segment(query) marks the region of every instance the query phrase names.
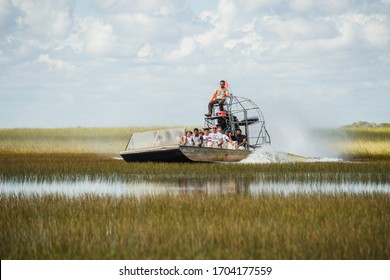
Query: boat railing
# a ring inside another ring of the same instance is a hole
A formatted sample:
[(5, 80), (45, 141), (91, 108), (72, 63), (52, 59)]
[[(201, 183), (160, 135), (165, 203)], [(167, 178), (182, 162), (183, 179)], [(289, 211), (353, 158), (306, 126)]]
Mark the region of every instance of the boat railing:
[(171, 146), (177, 146), (180, 141), (181, 137), (185, 135), (185, 128), (173, 128), (175, 129), (170, 129), (150, 131), (133, 133), (131, 136), (129, 141), (126, 147), (126, 151), (136, 150), (140, 150), (152, 148), (166, 147)]

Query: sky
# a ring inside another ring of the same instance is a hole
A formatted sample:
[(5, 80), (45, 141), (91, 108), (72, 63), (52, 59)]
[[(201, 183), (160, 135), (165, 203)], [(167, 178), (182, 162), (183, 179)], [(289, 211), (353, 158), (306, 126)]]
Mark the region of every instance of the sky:
[(60, 0), (0, 0), (0, 128), (29, 127), (112, 127), (203, 124), (203, 116), (207, 111), (207, 103), (222, 78), (228, 81), (233, 94), (251, 98), (263, 111), (269, 133), (285, 131), (284, 137), (297, 137), (291, 131), (302, 127), (337, 127), (359, 121), (381, 123), (390, 121), (390, 0), (218, 0), (104, 0), (82, 1)]

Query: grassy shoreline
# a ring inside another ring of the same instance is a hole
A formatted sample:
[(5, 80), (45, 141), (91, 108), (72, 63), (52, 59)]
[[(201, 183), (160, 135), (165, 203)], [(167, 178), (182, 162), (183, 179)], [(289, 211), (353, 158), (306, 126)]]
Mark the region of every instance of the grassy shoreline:
[(342, 162), (310, 162), (251, 164), (214, 164), (192, 163), (185, 164), (179, 163), (127, 163), (121, 160), (114, 159), (108, 156), (92, 154), (74, 154), (70, 153), (58, 154), (37, 153), (33, 154), (13, 153), (0, 153), (0, 181), (15, 181), (19, 182), (40, 181), (50, 182), (55, 181), (95, 180), (116, 181), (143, 180), (155, 181), (190, 180), (217, 180), (222, 181), (237, 180), (279, 182), (327, 182), (340, 183), (345, 182), (390, 183), (390, 162), (386, 161)]
[[(30, 128), (0, 129), (0, 153), (81, 153), (108, 154), (112, 156), (118, 156), (119, 152), (125, 148), (130, 136), (133, 132), (137, 132), (165, 128), (163, 127), (134, 127), (112, 128), (51, 128), (53, 129)], [(337, 154), (342, 158), (349, 160), (390, 160), (390, 125), (382, 124), (384, 125), (374, 127), (358, 126), (348, 126), (340, 128), (328, 129), (316, 129), (308, 134), (308, 141), (316, 141), (321, 138), (321, 142), (326, 144), (333, 154)]]

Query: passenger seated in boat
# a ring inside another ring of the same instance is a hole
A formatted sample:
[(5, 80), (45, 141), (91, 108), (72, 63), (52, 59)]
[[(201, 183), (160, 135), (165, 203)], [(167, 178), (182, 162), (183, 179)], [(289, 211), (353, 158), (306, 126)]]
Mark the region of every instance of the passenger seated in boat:
[(204, 144), (204, 131), (200, 130), (199, 129), (199, 134), (202, 138), (202, 145), (201, 146), (205, 145)]
[(217, 126), (213, 125), (212, 127), (212, 131), (209, 135), (209, 136), (211, 140), (208, 144), (208, 147), (215, 148), (221, 148), (223, 143), (223, 140), (221, 134), (218, 134), (217, 131)]
[(203, 136), (199, 133), (199, 129), (195, 127), (194, 132), (192, 136), (192, 140), (194, 144), (194, 146), (201, 147), (203, 143)]
[(232, 134), (230, 129), (227, 129), (225, 132), (225, 134), (228, 138), (229, 139), (227, 143), (227, 147), (225, 148), (230, 149), (237, 149), (237, 141), (234, 141), (233, 138)]
[(203, 142), (202, 146), (205, 147), (210, 147), (211, 145), (211, 141), (212, 141), (209, 128), (204, 128)]
[(246, 148), (247, 142), (247, 136), (242, 134), (242, 133), (241, 129), (236, 129), (236, 133), (235, 136), (232, 137), (233, 140), (237, 142), (237, 149), (244, 150)]
[(216, 89), (211, 98), (208, 105), (208, 113), (204, 115), (208, 117), (211, 116), (213, 107), (214, 104), (218, 104), (219, 106), (220, 111), (224, 111), (224, 107), (223, 106), (225, 102), (226, 99), (229, 95), (228, 87), (226, 86), (226, 82), (223, 80), (220, 81), (220, 86)]
[(186, 135), (181, 138), (180, 145), (185, 146), (193, 146), (194, 144), (193, 138), (192, 136), (192, 132), (187, 130)]
[(218, 126), (217, 131), (217, 132), (221, 138), (222, 138), (223, 142), (221, 147), (227, 149), (229, 148), (232, 149), (232, 146), (229, 146), (233, 144), (233, 141), (231, 137), (231, 133), (230, 130), (223, 131), (222, 128), (223, 127)]

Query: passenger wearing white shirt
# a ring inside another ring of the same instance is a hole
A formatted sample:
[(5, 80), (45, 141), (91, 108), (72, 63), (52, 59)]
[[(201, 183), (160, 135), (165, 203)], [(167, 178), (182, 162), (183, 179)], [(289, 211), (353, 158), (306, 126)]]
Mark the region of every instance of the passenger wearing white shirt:
[(217, 127), (214, 125), (213, 124), (211, 133), (209, 135), (210, 139), (211, 137), (211, 142), (209, 142), (210, 144), (209, 143), (208, 147), (217, 148), (221, 148), (223, 143), (223, 134), (217, 132)]
[(193, 133), (192, 138), (194, 145), (194, 146), (201, 147), (203, 143), (203, 136), (199, 134), (199, 129), (197, 128), (194, 129), (194, 135)]
[(187, 131), (185, 136), (182, 137), (180, 143), (183, 146), (193, 146), (194, 144), (193, 138), (192, 137), (192, 133), (191, 131)]

